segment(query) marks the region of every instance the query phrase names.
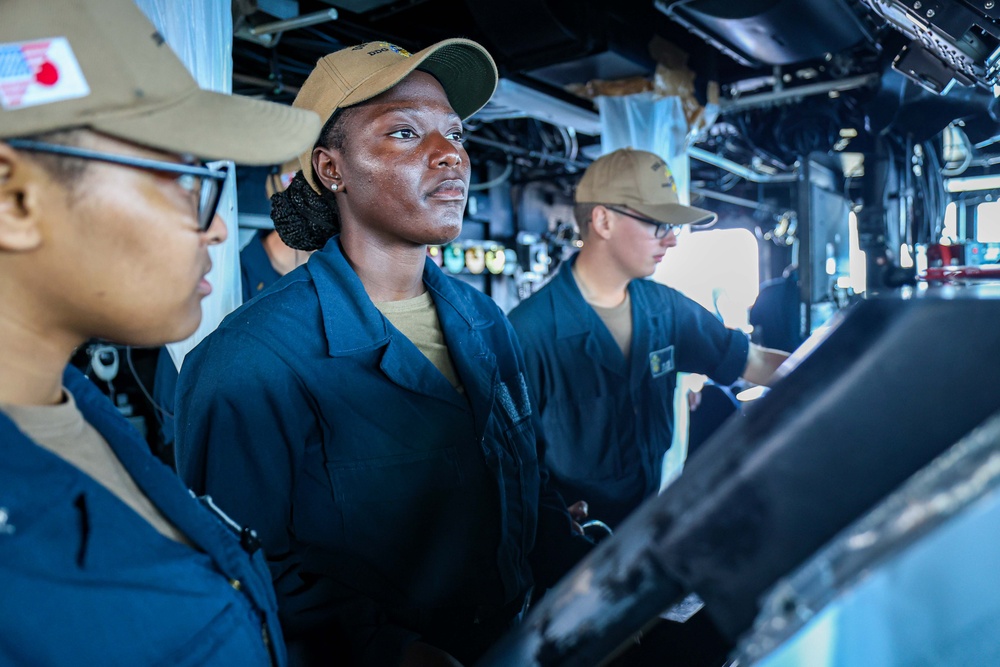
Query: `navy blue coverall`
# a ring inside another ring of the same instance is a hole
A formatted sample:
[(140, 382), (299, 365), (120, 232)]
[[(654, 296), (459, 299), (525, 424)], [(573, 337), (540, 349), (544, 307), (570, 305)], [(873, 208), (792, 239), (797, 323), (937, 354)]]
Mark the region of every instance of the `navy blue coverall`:
[(263, 245), (264, 238), (273, 233), (273, 229), (263, 229), (256, 232), (243, 248), (240, 253), (240, 262), (242, 293), (244, 303), (248, 301), (278, 280), (281, 276), (274, 268)]
[(545, 462), (556, 490), (568, 501), (587, 500), (591, 517), (615, 526), (647, 497), (659, 490), (663, 457), (671, 445), (673, 429), (673, 399), (677, 371), (701, 373), (726, 386), (736, 381), (745, 368), (750, 344), (745, 333), (727, 328), (706, 309), (672, 289), (649, 280), (633, 280), (628, 285), (633, 325), (630, 354), (628, 361), (597, 313), (585, 301), (570, 271), (574, 256), (537, 292), (508, 314), (523, 348), (529, 382), (541, 420), (545, 438)]
[(189, 539), (193, 547), (166, 538), (110, 491), (74, 466), (31, 441), (0, 411), (0, 440), (4, 450), (0, 466), (0, 665), (94, 665), (132, 667), (137, 665), (214, 666), (285, 664), (286, 657), (279, 626), (275, 598), (261, 550), (251, 556), (230, 528), (193, 498), (171, 470), (154, 458), (139, 433), (79, 370), (68, 368), (63, 381), (87, 421), (105, 438), (127, 471), (160, 512)]
[(292, 661), (317, 664), (336, 656), (352, 664), (395, 665), (407, 643), (420, 638), (470, 663), (507, 629), (518, 614), (534, 580), (549, 586), (592, 545), (571, 533), (563, 499), (546, 491), (523, 371), (523, 360), (508, 321), (489, 297), (446, 275), (428, 259), (423, 274), (465, 395), (458, 393), (434, 365), (375, 308), (334, 237), (321, 252), (229, 317), (185, 361), (178, 386), (178, 470), (195, 490), (209, 493), (238, 520), (253, 517), (269, 559)]
[(798, 277), (798, 270), (793, 270), (789, 275), (767, 281), (761, 285), (759, 294), (749, 313), (750, 324), (754, 325), (755, 341), (764, 347), (792, 352), (804, 341), (800, 331), (800, 303)]

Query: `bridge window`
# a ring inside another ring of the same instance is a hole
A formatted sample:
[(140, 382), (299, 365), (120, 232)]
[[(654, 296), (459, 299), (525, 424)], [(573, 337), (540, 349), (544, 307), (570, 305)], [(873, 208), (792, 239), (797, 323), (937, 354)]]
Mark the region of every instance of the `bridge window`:
[(726, 326), (750, 332), (748, 317), (749, 309), (757, 298), (759, 287), (758, 242), (751, 232), (745, 229), (714, 229), (694, 232), (685, 231), (678, 238), (678, 247), (669, 250), (653, 276), (654, 280), (673, 287), (720, 317)]

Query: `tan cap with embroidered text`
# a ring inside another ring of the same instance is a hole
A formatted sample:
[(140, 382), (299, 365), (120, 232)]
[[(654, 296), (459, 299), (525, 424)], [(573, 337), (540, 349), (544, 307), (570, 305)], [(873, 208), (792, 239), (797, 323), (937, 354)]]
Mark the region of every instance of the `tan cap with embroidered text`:
[(61, 130), (87, 128), (148, 147), (209, 160), (225, 159), (247, 164), (265, 165), (284, 162), (314, 143), (321, 127), (320, 118), (310, 112), (278, 104), (199, 89), (194, 79), (133, 0), (2, 0), (0, 27), (0, 139), (22, 137)]
[(680, 203), (675, 182), (665, 160), (650, 152), (625, 147), (600, 157), (587, 168), (576, 189), (575, 197), (576, 203), (586, 203), (616, 205), (632, 209), (651, 219), (672, 225), (688, 224), (707, 227), (718, 219), (714, 212)]
[[(336, 110), (366, 101), (390, 89), (416, 69), (432, 74), (441, 84), (455, 112), (464, 120), (483, 107), (495, 91), (498, 76), (495, 64), (487, 51), (477, 43), (468, 39), (454, 38), (442, 41), (413, 54), (395, 45), (385, 42), (371, 42), (340, 50), (320, 59), (298, 93), (293, 106), (314, 111), (326, 122)], [(312, 149), (300, 154), (300, 165), (304, 175), (315, 191), (321, 191), (312, 171)]]

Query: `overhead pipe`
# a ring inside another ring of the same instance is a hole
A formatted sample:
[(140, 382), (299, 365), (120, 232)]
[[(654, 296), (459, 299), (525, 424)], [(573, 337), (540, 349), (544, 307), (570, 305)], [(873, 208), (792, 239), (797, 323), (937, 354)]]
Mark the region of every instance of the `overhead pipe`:
[(331, 8), (283, 20), (270, 22), (253, 27), (244, 26), (235, 32), (234, 36), (269, 48), (275, 46), (285, 32), (316, 25), (338, 19), (339, 15), (336, 9)]
[(732, 204), (756, 210), (761, 210), (766, 211), (777, 217), (781, 216), (784, 212), (757, 201), (739, 197), (701, 188), (692, 187), (691, 194)]
[(880, 75), (873, 73), (835, 80), (806, 84), (788, 88), (782, 87), (780, 75), (776, 75), (775, 91), (728, 100), (720, 100), (720, 113), (724, 114), (739, 111), (797, 101), (805, 97), (820, 94), (835, 95), (848, 90), (877, 85), (880, 79)]
[(799, 179), (797, 173), (785, 174), (764, 174), (756, 172), (746, 167), (709, 151), (691, 146), (687, 152), (690, 157), (723, 169), (752, 182), (759, 183), (786, 183), (795, 182)]
[(259, 25), (248, 30), (250, 34), (257, 37), (279, 33), (332, 21), (338, 19), (338, 11), (333, 8), (299, 16), (285, 20), (280, 20)]
[(274, 80), (235, 73), (232, 75), (233, 81), (262, 88), (271, 90), (273, 94), (287, 93), (296, 96), (299, 91), (298, 87), (285, 84), (278, 80)]
[(587, 168), (590, 163), (532, 150), (476, 136), (471, 134), (466, 136), (466, 141), (472, 143), (478, 144), (495, 148), (511, 154), (531, 157), (537, 159), (542, 159), (575, 167), (582, 170)]

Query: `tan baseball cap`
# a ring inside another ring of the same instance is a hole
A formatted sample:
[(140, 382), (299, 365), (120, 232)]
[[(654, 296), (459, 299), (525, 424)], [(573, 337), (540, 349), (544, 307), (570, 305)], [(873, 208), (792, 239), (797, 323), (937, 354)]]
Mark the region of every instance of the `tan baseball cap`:
[(142, 145), (172, 153), (187, 154), (207, 160), (227, 159), (254, 166), (281, 163), (313, 145), (322, 125), (314, 113), (282, 105), (202, 90), (133, 0), (2, 0), (0, 27), (0, 140), (66, 129), (87, 128)]
[(699, 226), (712, 225), (717, 219), (717, 214), (707, 210), (679, 203), (676, 185), (665, 160), (650, 152), (628, 148), (624, 148), (602, 156), (588, 166), (576, 189), (575, 202), (614, 205), (630, 208), (652, 219), (671, 225), (689, 224)]
[[(455, 112), (464, 120), (483, 107), (495, 91), (498, 75), (494, 60), (481, 45), (468, 39), (454, 38), (439, 42), (414, 54), (388, 42), (371, 42), (343, 49), (321, 58), (301, 88), (292, 106), (316, 112), (326, 122), (335, 111), (370, 99), (388, 90), (416, 69), (432, 74), (441, 84)], [(319, 193), (321, 188), (314, 178), (312, 167), (312, 146), (300, 155), (300, 166), (310, 185)]]

